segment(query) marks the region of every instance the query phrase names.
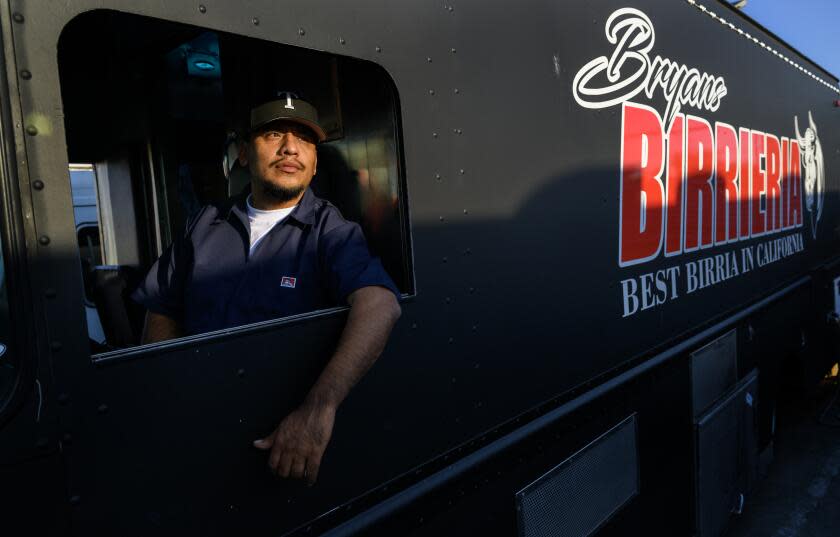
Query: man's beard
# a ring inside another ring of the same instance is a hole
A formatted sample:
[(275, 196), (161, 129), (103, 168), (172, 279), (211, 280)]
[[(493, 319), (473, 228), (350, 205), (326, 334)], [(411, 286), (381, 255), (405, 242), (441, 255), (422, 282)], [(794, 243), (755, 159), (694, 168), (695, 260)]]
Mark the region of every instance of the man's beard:
[(278, 202), (287, 202), (296, 199), (303, 191), (305, 187), (301, 185), (295, 187), (289, 188), (283, 186), (279, 186), (264, 180), (260, 180), (260, 185), (264, 194)]

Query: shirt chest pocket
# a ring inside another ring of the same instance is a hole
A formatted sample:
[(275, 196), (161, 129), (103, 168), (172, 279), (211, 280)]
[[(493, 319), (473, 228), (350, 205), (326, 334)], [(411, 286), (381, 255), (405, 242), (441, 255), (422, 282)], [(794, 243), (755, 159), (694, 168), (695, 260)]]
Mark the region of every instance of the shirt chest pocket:
[(306, 253), (293, 258), (275, 256), (260, 263), (253, 287), (254, 294), (252, 302), (256, 315), (262, 319), (276, 318), (313, 311), (327, 307), (325, 300), (324, 282), (315, 255)]

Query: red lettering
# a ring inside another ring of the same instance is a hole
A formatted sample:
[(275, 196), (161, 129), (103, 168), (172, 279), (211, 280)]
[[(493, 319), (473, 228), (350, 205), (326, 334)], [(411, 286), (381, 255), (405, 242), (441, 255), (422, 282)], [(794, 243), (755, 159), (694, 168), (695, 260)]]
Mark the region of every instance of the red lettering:
[(717, 122), (715, 138), (716, 148), (716, 243), (724, 243), (728, 240), (735, 240), (738, 236), (738, 187), (737, 183), (738, 175), (738, 150), (737, 135), (734, 127)]
[(683, 167), (684, 142), (685, 138), (684, 114), (676, 114), (668, 133), (668, 150), (666, 228), (665, 251), (666, 255), (678, 254), (682, 251), (683, 191), (684, 172)]
[(766, 181), (767, 181), (766, 204), (767, 232), (774, 231), (781, 229), (779, 202), (781, 197), (780, 190), (781, 167), (780, 162), (780, 143), (778, 138), (770, 134), (766, 134)]
[(623, 103), (623, 133), (622, 137), (619, 260), (621, 267), (647, 260), (657, 255), (662, 244), (664, 188), (661, 178), (664, 166), (664, 137), (661, 119), (655, 110), (638, 104)]
[(801, 175), (800, 151), (797, 143), (791, 141), (790, 159), (791, 163), (790, 168), (790, 205), (788, 209), (788, 226), (802, 226), (802, 198)]
[(627, 266), (652, 260), (662, 252), (667, 256), (773, 233), (803, 225), (803, 194), (801, 154), (796, 140), (719, 122), (713, 127), (703, 118), (677, 113), (666, 134), (663, 130), (662, 118), (654, 108), (626, 101), (622, 108), (621, 170), (620, 185), (619, 266)]
[(712, 188), (713, 166), (713, 143), (711, 126), (704, 120), (689, 115), (686, 122), (687, 128), (686, 190), (685, 227), (685, 251), (696, 249), (699, 245), (706, 246), (712, 244), (713, 212), (714, 200)]
[(790, 149), (791, 145), (788, 138), (782, 136), (781, 141), (781, 169), (780, 192), (779, 215), (781, 229), (788, 228), (788, 214), (790, 202), (789, 198), (790, 184)]
[(766, 211), (761, 211), (761, 194), (765, 193), (766, 189), (766, 176), (765, 167), (761, 167), (761, 157), (765, 155), (765, 138), (764, 133), (757, 131), (752, 131), (751, 136), (751, 182), (750, 194), (752, 210), (750, 224), (750, 232), (751, 236), (755, 236), (762, 235), (766, 229)]
[(741, 127), (739, 130), (740, 165), (739, 176), (739, 198), (740, 202), (739, 221), (739, 235), (742, 240), (750, 236), (749, 227), (751, 205), (750, 192), (750, 131)]

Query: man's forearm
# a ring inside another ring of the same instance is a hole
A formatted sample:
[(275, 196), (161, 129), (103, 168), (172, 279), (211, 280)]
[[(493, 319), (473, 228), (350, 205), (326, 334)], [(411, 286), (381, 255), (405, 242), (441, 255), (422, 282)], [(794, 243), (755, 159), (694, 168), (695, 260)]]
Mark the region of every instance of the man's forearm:
[(255, 447), (262, 450), (270, 450), (268, 465), (278, 476), (305, 479), (310, 484), (314, 484), (317, 479), (323, 455), (331, 437), (337, 408), (352, 388), (378, 358), (384, 348), (394, 324), (400, 315), (400, 307), (393, 293), (381, 287), (364, 287), (352, 293), (348, 298), (351, 307), (348, 319), (334, 354), (311, 389), (302, 405), (286, 416), (271, 434), (254, 442)]
[(141, 344), (148, 344), (177, 338), (182, 336), (183, 332), (179, 323), (170, 317), (165, 315), (149, 311), (147, 311), (141, 340)]
[(307, 396), (305, 403), (318, 406), (327, 406), (334, 409), (342, 402), (352, 388), (373, 364), (383, 351), (391, 331), (401, 313), (400, 307), (393, 293), (382, 287), (364, 287), (351, 294), (348, 300), (351, 306), (348, 318), (335, 352)]

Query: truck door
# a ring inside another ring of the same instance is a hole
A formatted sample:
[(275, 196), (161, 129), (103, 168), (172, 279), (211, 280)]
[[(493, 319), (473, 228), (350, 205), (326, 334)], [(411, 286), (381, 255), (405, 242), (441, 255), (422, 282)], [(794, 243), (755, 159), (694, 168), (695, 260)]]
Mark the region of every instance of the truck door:
[[(59, 433), (73, 440), (61, 444), (66, 470), (66, 490), (75, 530), (83, 534), (179, 532), (226, 535), (247, 528), (287, 531), (385, 481), (393, 469), (356, 463), (366, 450), (365, 430), (384, 435), (380, 425), (366, 418), (365, 404), (350, 404), (340, 420), (317, 486), (312, 489), (268, 475), (266, 453), (252, 447), (253, 440), (266, 436), (302, 399), (328, 359), (345, 323), (346, 306), (140, 346), (141, 317), (128, 297), (135, 285), (197, 207), (229, 196), (221, 165), (224, 137), (260, 90), (301, 89), (320, 109), (331, 139), (319, 149), (318, 189), (365, 229), (371, 249), (378, 254), (406, 297), (412, 292), (396, 91), (386, 71), (371, 63), (240, 36), (220, 29), (230, 17), (215, 13), (209, 26), (194, 25), (204, 12), (195, 11), (184, 24), (177, 8), (153, 18), (112, 10), (90, 11), (81, 3), (56, 9), (28, 5), (11, 14), (18, 68), (29, 74), (19, 80), (29, 185), (33, 194), (33, 218), (38, 238), (33, 288), (50, 290), (44, 298), (46, 355), (54, 374), (51, 388), (59, 403)], [(101, 245), (79, 238), (73, 217), (80, 207), (67, 171), (95, 174), (96, 217)], [(252, 70), (256, 64), (272, 65), (281, 57), (286, 70)]]

